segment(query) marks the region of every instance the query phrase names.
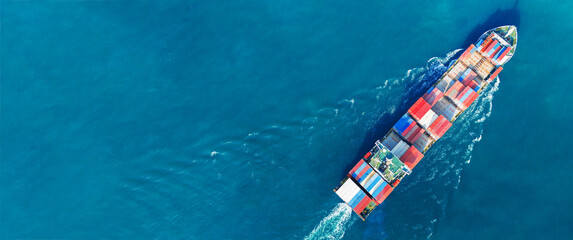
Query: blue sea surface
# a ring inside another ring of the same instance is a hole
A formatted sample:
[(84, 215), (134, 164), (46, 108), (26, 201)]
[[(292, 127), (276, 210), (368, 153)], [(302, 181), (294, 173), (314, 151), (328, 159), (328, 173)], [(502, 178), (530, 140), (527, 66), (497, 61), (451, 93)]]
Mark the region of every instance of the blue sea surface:
[[(1, 26), (0, 39), (1, 70), (0, 238), (7, 239), (472, 239), (573, 239), (573, 192), (571, 146), (573, 133), (571, 38), (573, 34), (573, 1), (324, 1), (243, 0), (238, 1), (20, 1), (0, 1)], [(460, 52), (491, 26), (517, 24), (519, 36), (517, 52), (498, 77), (430, 150), (410, 175), (364, 223), (332, 191), (365, 151), (388, 130)]]

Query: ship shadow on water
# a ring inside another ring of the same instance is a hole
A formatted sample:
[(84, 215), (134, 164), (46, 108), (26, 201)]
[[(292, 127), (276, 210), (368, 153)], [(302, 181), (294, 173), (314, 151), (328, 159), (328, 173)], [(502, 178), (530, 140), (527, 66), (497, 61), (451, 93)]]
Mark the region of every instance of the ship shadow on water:
[[(447, 66), (450, 66), (464, 51), (460, 51), (444, 64), (435, 63), (427, 67), (425, 74), (421, 77), (419, 81), (407, 81), (405, 88), (409, 91), (404, 96), (401, 102), (392, 113), (385, 112), (366, 134), (355, 156), (346, 166), (346, 173), (373, 147), (375, 141), (383, 138), (388, 131), (417, 99), (447, 70)], [(516, 25), (519, 29), (520, 21), (520, 15), (518, 7), (518, 1), (516, 1), (513, 8), (505, 9), (498, 9), (494, 12), (483, 22), (475, 26), (473, 30), (469, 32), (463, 44), (457, 47), (464, 49), (475, 42), (484, 32), (497, 26), (510, 25)], [(367, 219), (368, 225), (364, 237), (380, 237), (385, 235), (384, 229), (380, 227), (384, 222), (385, 215), (381, 213), (379, 208), (377, 214), (375, 210)], [(346, 175), (342, 174), (341, 178)]]

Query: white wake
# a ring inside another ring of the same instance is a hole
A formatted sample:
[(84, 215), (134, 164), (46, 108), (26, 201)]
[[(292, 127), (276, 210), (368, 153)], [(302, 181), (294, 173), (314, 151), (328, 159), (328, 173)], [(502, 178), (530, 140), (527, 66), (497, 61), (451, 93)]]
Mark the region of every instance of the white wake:
[(351, 218), (352, 213), (352, 209), (347, 205), (343, 203), (339, 203), (330, 213), (328, 216), (321, 220), (319, 224), (313, 229), (311, 233), (304, 238), (306, 240), (323, 239), (327, 240), (336, 239), (340, 239), (344, 236), (345, 230), (353, 224), (347, 224)]

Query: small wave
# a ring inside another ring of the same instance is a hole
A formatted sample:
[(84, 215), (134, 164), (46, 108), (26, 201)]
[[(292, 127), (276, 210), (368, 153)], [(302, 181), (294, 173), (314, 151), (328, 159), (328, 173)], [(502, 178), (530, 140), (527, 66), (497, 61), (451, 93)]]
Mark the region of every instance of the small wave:
[(351, 208), (347, 205), (343, 203), (339, 203), (330, 213), (327, 217), (323, 218), (317, 226), (313, 229), (311, 233), (304, 238), (305, 240), (318, 239), (340, 239), (343, 237), (346, 230), (351, 224), (347, 224), (351, 218), (352, 212)]

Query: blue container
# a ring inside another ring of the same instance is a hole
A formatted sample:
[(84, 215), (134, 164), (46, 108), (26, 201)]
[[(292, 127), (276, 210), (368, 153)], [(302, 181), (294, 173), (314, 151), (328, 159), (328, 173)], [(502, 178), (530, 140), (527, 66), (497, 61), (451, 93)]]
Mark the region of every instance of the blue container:
[(367, 164), (365, 161), (356, 171), (352, 173), (352, 175), (356, 180), (356, 178), (360, 172), (364, 169), (364, 166), (365, 168)]
[(359, 191), (351, 200), (349, 203), (349, 205), (353, 208), (357, 207), (356, 206), (366, 195), (363, 191)]
[(386, 182), (382, 183), (375, 191), (374, 189), (374, 194), (371, 195), (375, 198), (376, 198), (381, 192), (388, 183)]
[(413, 121), (407, 114), (404, 114), (401, 119), (399, 119), (397, 123), (394, 126), (395, 129), (401, 134), (404, 132)]

